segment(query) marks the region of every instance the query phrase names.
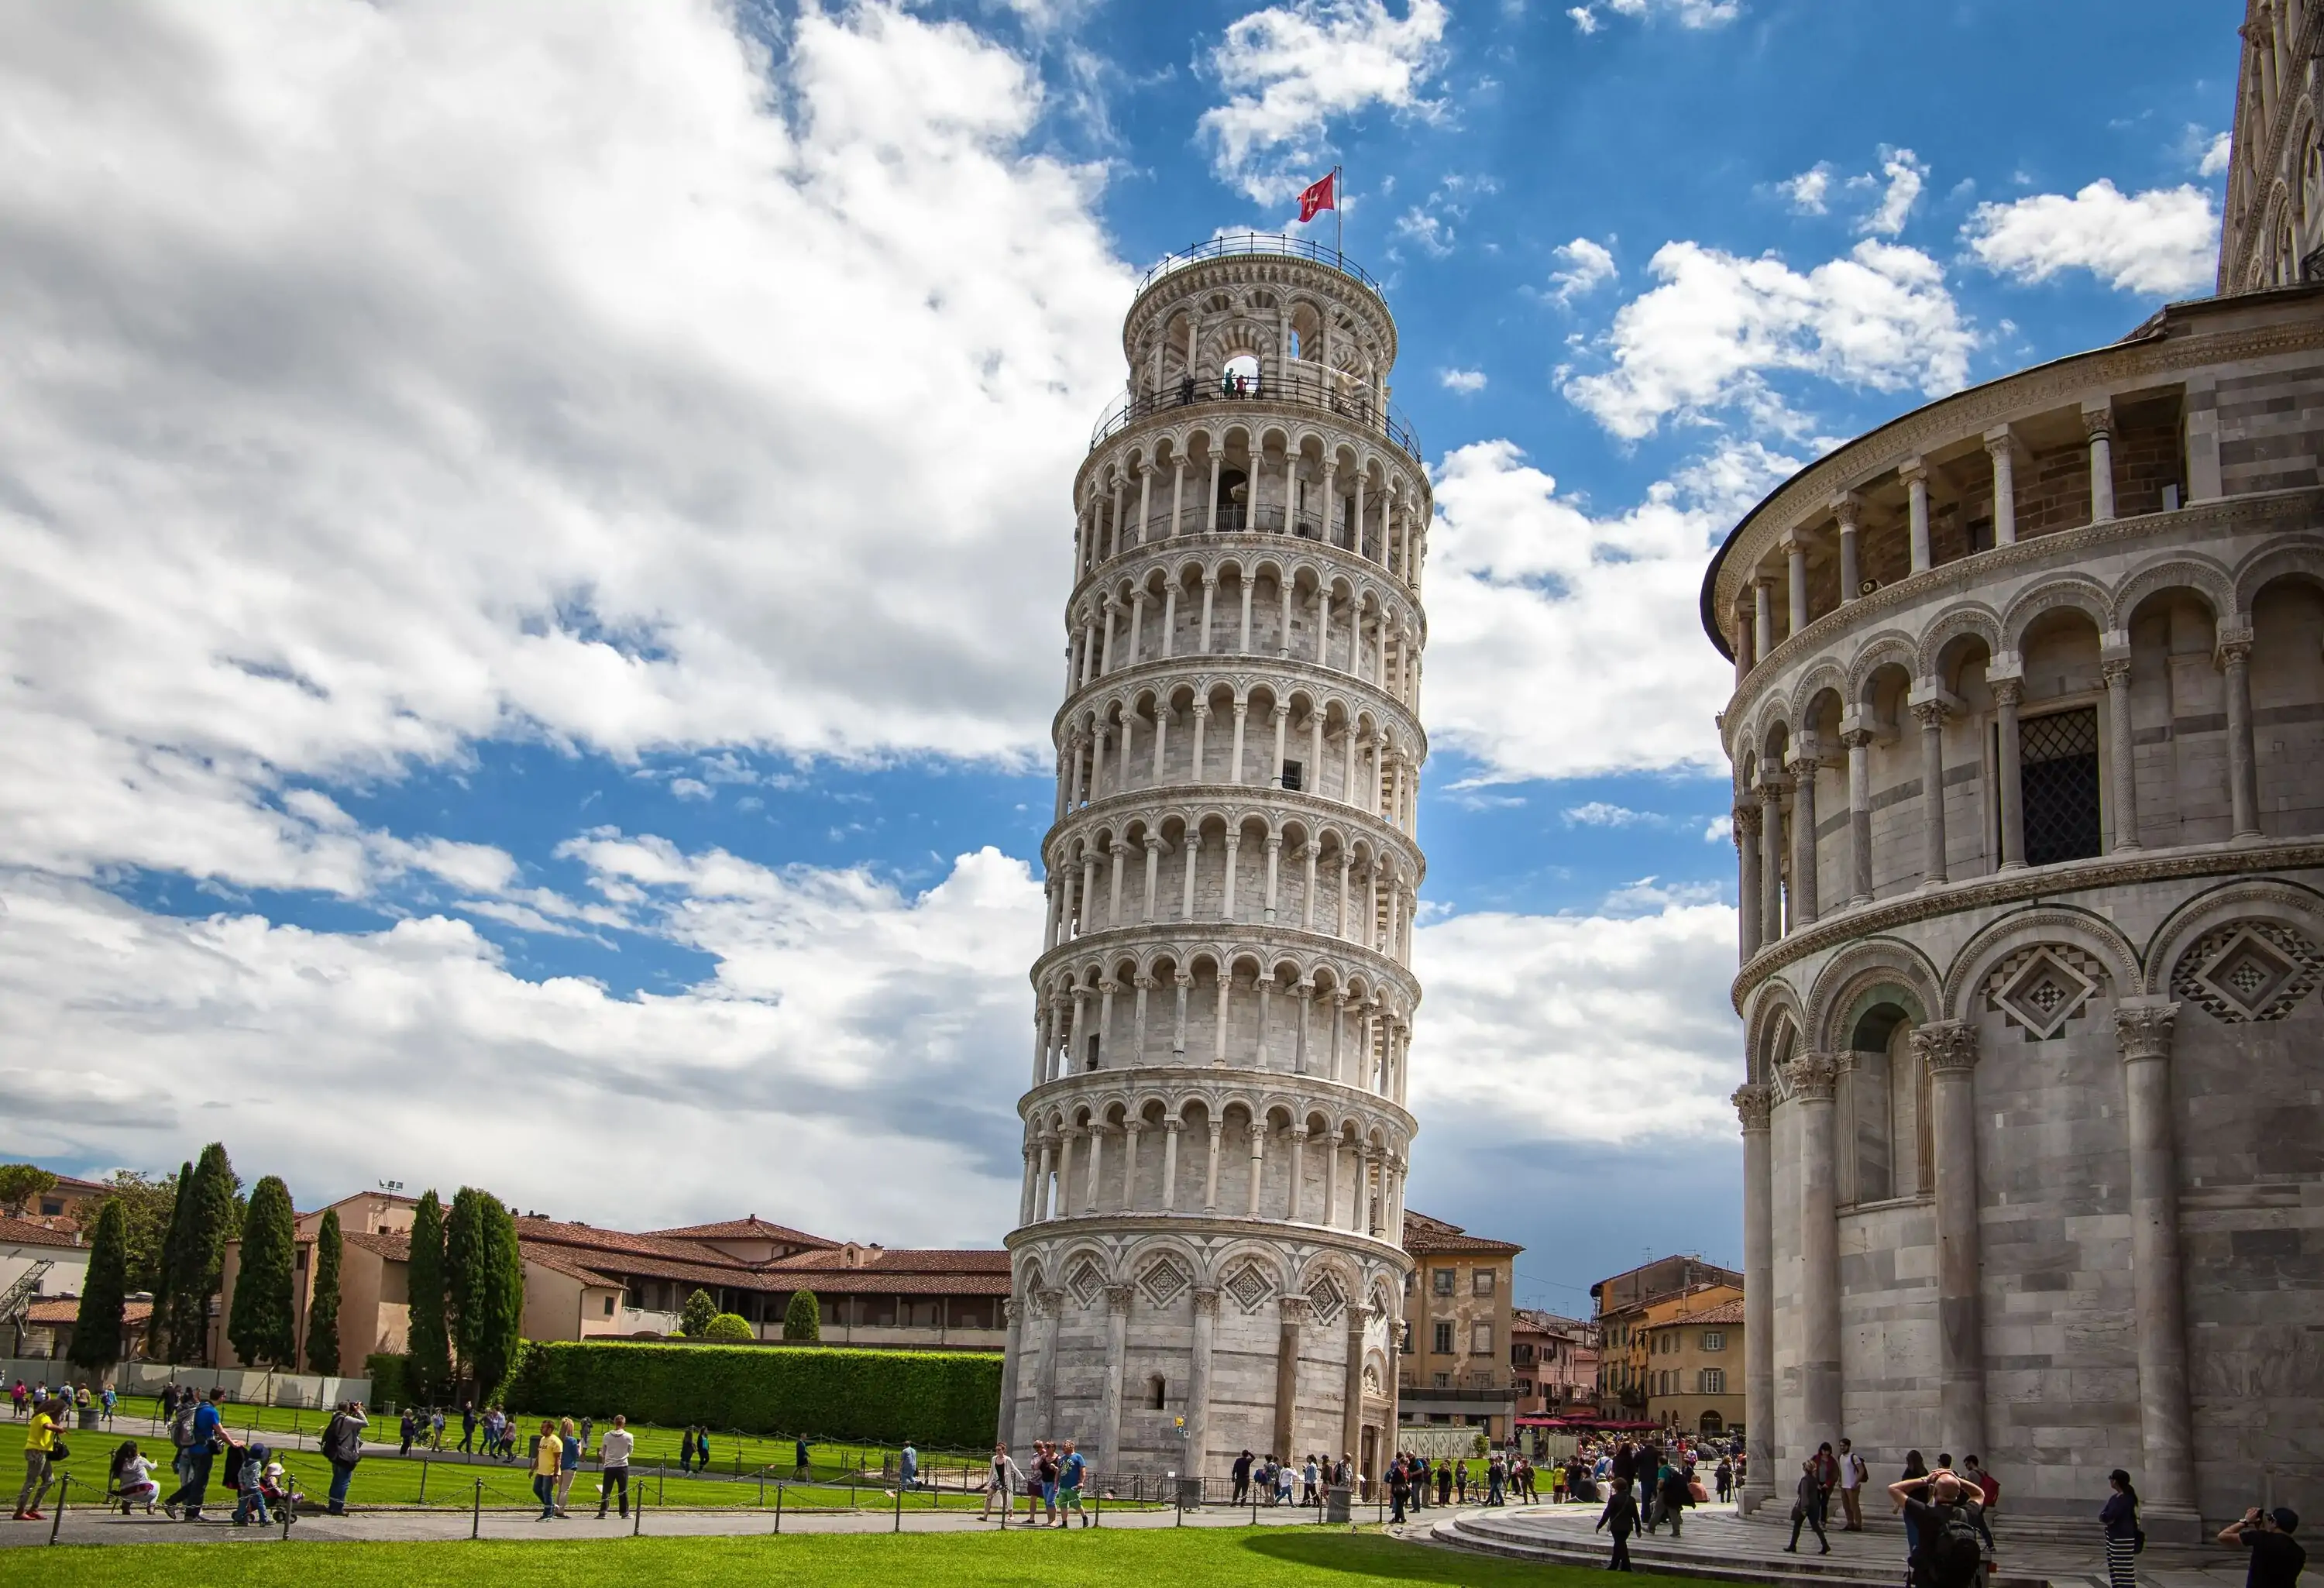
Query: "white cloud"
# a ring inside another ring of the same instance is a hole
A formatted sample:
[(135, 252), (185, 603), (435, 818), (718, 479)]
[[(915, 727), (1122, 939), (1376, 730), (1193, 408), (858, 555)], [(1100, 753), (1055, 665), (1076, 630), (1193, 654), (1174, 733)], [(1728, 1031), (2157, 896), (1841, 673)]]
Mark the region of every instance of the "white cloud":
[(1609, 249), (1588, 237), (1577, 237), (1554, 251), (1567, 268), (1552, 273), (1553, 299), (1562, 303), (1570, 303), (1574, 298), (1584, 295), (1618, 275), (1617, 265)]
[(514, 735), (614, 755), (712, 744), (868, 757), (919, 751), (1010, 761), (1034, 755), (1054, 701), (1055, 667), (1041, 645), (1068, 576), (1051, 527), (1089, 421), (1120, 378), (1114, 340), (1130, 280), (1090, 215), (1088, 176), (1024, 152), (1041, 102), (1024, 65), (968, 31), (876, 4), (797, 17), (779, 62), (762, 58), (708, 1), (599, 11), (416, 4), (46, 10), (19, 16), (0, 61), (0, 95), (15, 111), (0, 170), (0, 297), (10, 304), (12, 356), (0, 366), (0, 575), (11, 595), (0, 646), (0, 720), (16, 770), (0, 789), (0, 861), (85, 874), (112, 865), (175, 868), (241, 884), (362, 891), (380, 845), (319, 826), (288, 796), (304, 784), (457, 763), (478, 740)]
[(1979, 204), (1962, 230), (1970, 250), (1988, 269), (2024, 282), (2042, 282), (2066, 270), (2086, 269), (2117, 290), (2149, 295), (2192, 294), (2214, 282), (2219, 221), (2211, 193), (2189, 184), (2126, 196), (2103, 178), (2071, 197), (2043, 193), (2007, 203)]
[(680, 777), (671, 780), (670, 789), (673, 795), (682, 799), (706, 801), (715, 799), (715, 791), (706, 783), (691, 777)]
[[(742, 1199), (779, 1188), (786, 1222), (897, 1242), (990, 1242), (1014, 1210), (1019, 1129), (1010, 1103), (1024, 1077), (1025, 966), (1038, 945), (1042, 895), (1023, 864), (988, 849), (959, 857), (940, 884), (909, 898), (856, 872), (762, 868), (720, 853), (685, 854), (656, 841), (599, 835), (579, 851), (641, 925), (716, 957), (714, 976), (678, 992), (622, 1000), (578, 979), (521, 980), (467, 923), (429, 916), (373, 933), (315, 933), (240, 914), (190, 920), (152, 916), (85, 884), (19, 873), (0, 889), (0, 992), (18, 1054), (71, 1055), (71, 1064), (0, 1071), (0, 1148), (11, 1156), (150, 1165), (176, 1162), (208, 1136), (223, 1138), (244, 1170), (284, 1173), (304, 1205), (387, 1177), (448, 1189), (478, 1177), (518, 1203), (632, 1229), (738, 1214)], [(361, 1130), (317, 1130), (312, 1111), (267, 1087), (226, 1080), (277, 1073), (293, 1054), (300, 1087)], [(655, 1142), (678, 1143), (700, 1174), (648, 1173)], [(485, 1137), (442, 1129), (450, 1099), (466, 1118), (491, 1122)]]
[(2232, 133), (2224, 130), (2206, 139), (2200, 128), (2190, 125), (2188, 130), (2190, 142), (2200, 150), (2197, 166), (2198, 174), (2206, 178), (2213, 178), (2223, 174), (2228, 170), (2232, 157)]
[(1609, 9), (1616, 14), (1635, 19), (1669, 18), (1688, 28), (1700, 29), (1720, 25), (1736, 20), (1742, 12), (1741, 0), (1604, 0)]
[(1569, 826), (1619, 827), (1652, 822), (1656, 819), (1650, 815), (1605, 801), (1592, 801), (1563, 810), (1562, 818)]
[(1203, 113), (1198, 134), (1211, 144), (1216, 174), (1256, 201), (1269, 204), (1287, 198), (1323, 173), (1329, 121), (1378, 104), (1401, 113), (1433, 115), (1436, 107), (1421, 94), (1440, 64), (1447, 14), (1442, 0), (1409, 0), (1401, 17), (1382, 0), (1293, 0), (1248, 14), (1231, 24), (1210, 62), (1228, 100)]
[(1892, 392), (1913, 384), (1935, 396), (1964, 385), (1976, 336), (1962, 319), (1938, 263), (1919, 250), (1867, 238), (1848, 255), (1800, 273), (1772, 254), (1748, 260), (1692, 242), (1670, 242), (1656, 252), (1648, 268), (1661, 284), (1622, 307), (1604, 344), (1613, 367), (1598, 374), (1568, 375), (1561, 391), (1616, 436), (1631, 440), (1653, 434), (1668, 416), (1697, 418), (1714, 410), (1740, 406), (1777, 429), (1801, 429), (1765, 383), (1770, 372), (1798, 372), (1858, 387)]
[(1886, 179), (1880, 203), (1858, 223), (1858, 231), (1869, 235), (1892, 237), (1901, 234), (1924, 187), (1929, 170), (1909, 149), (1884, 150), (1883, 175)]
[(1828, 212), (1828, 198), (1833, 170), (1829, 162), (1820, 162), (1815, 166), (1775, 185), (1788, 198), (1795, 212), (1814, 215), (1822, 215)]
[(1587, 5), (1578, 5), (1569, 8), (1566, 14), (1574, 23), (1578, 31), (1585, 36), (1597, 32), (1601, 25), (1594, 12)]
[(1733, 820), (1731, 816), (1719, 816), (1709, 820), (1701, 834), (1704, 843), (1714, 844), (1730, 842), (1733, 831)]
[(1488, 782), (1648, 769), (1710, 770), (1723, 764), (1711, 717), (1732, 688), (1731, 670), (1697, 633), (1697, 589), (1709, 551), (1746, 506), (1799, 466), (1754, 443), (1729, 443), (1619, 517), (1594, 518), (1505, 439), (1471, 444), (1447, 456), (1437, 473), (1437, 522), (1432, 532), (1429, 724), (1436, 743), (1470, 753), (1489, 766)]
[(1728, 1096), (1740, 1078), (1739, 1046), (1726, 994), (1736, 956), (1736, 912), (1723, 904), (1695, 902), (1658, 905), (1646, 913), (1557, 917), (1471, 913), (1418, 929), (1414, 960), (1429, 994), (1413, 1044), (1412, 1097), (1433, 1155), (1470, 1153), (1532, 1141), (1614, 1144), (1731, 1139), (1737, 1125)]
[(1444, 368), (1439, 374), (1440, 384), (1445, 389), (1463, 395), (1471, 394), (1486, 388), (1489, 379), (1483, 371), (1475, 369)]
[(1453, 250), (1453, 234), (1443, 217), (1424, 208), (1415, 207), (1398, 217), (1394, 228), (1395, 235), (1414, 242), (1431, 257), (1440, 259), (1449, 256)]

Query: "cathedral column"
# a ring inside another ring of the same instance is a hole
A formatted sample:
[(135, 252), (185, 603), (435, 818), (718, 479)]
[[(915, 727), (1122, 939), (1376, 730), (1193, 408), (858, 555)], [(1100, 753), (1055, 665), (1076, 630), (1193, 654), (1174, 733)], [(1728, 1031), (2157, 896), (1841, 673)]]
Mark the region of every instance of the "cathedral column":
[(1020, 1199), (1019, 1226), (1032, 1223), (1037, 1183), (1037, 1153), (1033, 1144), (1029, 1140), (1021, 1149), (1025, 1167)]
[(1217, 1211), (1217, 1187), (1223, 1122), (1214, 1116), (1208, 1122), (1208, 1144), (1203, 1210), (1205, 1214), (1215, 1214)]
[(2135, 779), (2135, 754), (2130, 697), (2132, 667), (2127, 632), (2119, 631), (2104, 637), (2100, 664), (2107, 696), (2107, 748), (2114, 853), (2140, 850)]
[(1774, 1438), (1775, 1413), (1772, 1196), (1769, 1124), (1772, 1093), (1769, 1085), (1751, 1084), (1738, 1088), (1732, 1096), (1741, 1124), (1744, 1154), (1745, 1369), (1748, 1480), (1739, 1502), (1746, 1514), (1774, 1497), (1776, 1491), (1776, 1457)]
[(1859, 598), (1860, 571), (1859, 536), (1862, 509), (1861, 498), (1851, 493), (1843, 493), (1834, 498), (1832, 505), (1839, 527), (1840, 556), (1840, 604), (1845, 605)]
[(1164, 1122), (1165, 1141), (1160, 1211), (1167, 1214), (1175, 1211), (1177, 1169), (1178, 1142), (1184, 1122), (1172, 1116)]
[(1264, 1146), (1268, 1131), (1264, 1122), (1255, 1121), (1247, 1127), (1250, 1170), (1246, 1213), (1246, 1216), (1254, 1219), (1259, 1217), (1264, 1170)]
[(1812, 734), (1802, 734), (1794, 740), (1794, 757), (1786, 764), (1794, 787), (1792, 890), (1794, 930), (1812, 923), (1818, 917), (1818, 896), (1815, 786), (1820, 760), (1816, 740)]
[(1760, 873), (1759, 834), (1761, 820), (1760, 806), (1755, 801), (1738, 802), (1732, 808), (1732, 836), (1738, 857), (1738, 894), (1739, 959), (1746, 964), (1759, 951), (1762, 944), (1762, 912), (1759, 908)]
[(1175, 1058), (1183, 1063), (1186, 1050), (1187, 1041), (1189, 993), (1194, 979), (1190, 972), (1181, 969), (1174, 976), (1176, 996), (1172, 1050)]
[(1042, 1322), (1042, 1345), (1040, 1353), (1040, 1380), (1038, 1394), (1037, 1437), (1047, 1438), (1055, 1437), (1058, 1386), (1058, 1340), (1062, 1310), (1067, 1295), (1063, 1289), (1048, 1289), (1038, 1293), (1038, 1305)]
[(1764, 660), (1775, 647), (1771, 605), (1772, 583), (1763, 576), (1753, 580), (1754, 618), (1754, 644), (1753, 651), (1755, 664)]
[(2255, 752), (2249, 672), (2252, 631), (2247, 627), (2223, 627), (2218, 633), (2216, 659), (2224, 677), (2233, 842), (2253, 842), (2264, 837), (2257, 821)]
[(1842, 730), (1841, 742), (1847, 752), (1849, 825), (1850, 906), (1870, 904), (1875, 899), (1868, 759), (1868, 749), (1875, 736), (1872, 731), (1859, 726)]
[(1146, 856), (1144, 900), (1142, 907), (1141, 922), (1151, 923), (1155, 919), (1158, 889), (1158, 863), (1162, 846), (1162, 839), (1149, 832), (1142, 840)]
[(1107, 1313), (1107, 1344), (1098, 1452), (1091, 1463), (1101, 1473), (1118, 1473), (1120, 1468), (1120, 1433), (1128, 1316), (1133, 1294), (1133, 1287), (1124, 1284), (1104, 1287)]
[(2022, 748), (2019, 727), (2019, 709), (2023, 694), (2022, 676), (1997, 675), (1997, 669), (1988, 669), (1987, 680), (1996, 702), (1998, 755), (1997, 773), (2002, 869), (2018, 869), (2025, 865), (2023, 812)]
[(1194, 1331), (1185, 1445), (1186, 1469), (1181, 1476), (1199, 1479), (1206, 1474), (1209, 1454), (1208, 1413), (1212, 1397), (1213, 1344), (1220, 1297), (1219, 1288), (1197, 1285), (1192, 1292)]
[(1801, 531), (1796, 529), (1784, 536), (1780, 548), (1786, 559), (1787, 577), (1787, 605), (1786, 638), (1796, 635), (1809, 624), (1806, 546)]
[(1040, 1143), (1035, 1214), (1035, 1222), (1045, 1222), (1053, 1216), (1052, 1210), (1054, 1205), (1050, 1178), (1053, 1166), (1053, 1150), (1050, 1142), (1045, 1139)]
[(1360, 1451), (1363, 1403), (1362, 1371), (1368, 1329), (1372, 1312), (1370, 1307), (1351, 1301), (1346, 1311), (1346, 1350), (1343, 1385), (1343, 1408), (1342, 1431), (1342, 1453), (1352, 1458)]
[(1003, 1372), (998, 1416), (997, 1443), (1013, 1449), (1022, 1352), (1022, 1308), (1013, 1293), (1001, 1300), (1006, 1325)]
[[(2119, 999), (2116, 1012), (2116, 1036), (2124, 1069), (2132, 1217), (2132, 1260), (2137, 1346), (2144, 1510), (2148, 1516), (2191, 1525), (2196, 1514), (2189, 1386), (2170, 1062), (2178, 1004), (2153, 997)], [(2191, 1526), (2173, 1528), (2193, 1540)]]
[(1759, 908), (1761, 918), (1760, 941), (1768, 946), (1783, 937), (1784, 930), (1783, 902), (1783, 780), (1780, 776), (1762, 776), (1757, 791), (1762, 809)]
[(1993, 524), (1996, 547), (2006, 546), (2015, 543), (2014, 468), (2015, 441), (2009, 427), (2006, 424), (1987, 431), (1984, 438), (1992, 466), (1993, 494)]
[(1976, 1029), (1962, 1021), (1930, 1023), (1912, 1034), (1912, 1047), (1930, 1076), (1931, 1133), (1938, 1258), (1938, 1306), (1941, 1383), (1940, 1444), (1957, 1452), (1987, 1448), (1980, 1290), (1980, 1233), (1973, 1070), (1979, 1056)]
[(1908, 486), (1909, 570), (1913, 574), (1925, 572), (1932, 565), (1928, 473), (1925, 463), (1917, 456), (1907, 459), (1899, 468), (1899, 476)]
[(1293, 1437), (1295, 1415), (1298, 1406), (1298, 1367), (1304, 1326), (1307, 1320), (1311, 1305), (1305, 1296), (1287, 1293), (1277, 1297), (1279, 1321), (1275, 1392), (1274, 1447), (1287, 1463), (1296, 1459)]
[[(1212, 1062), (1214, 1066), (1223, 1066), (1226, 1061), (1227, 1040), (1232, 986), (1232, 972), (1231, 967), (1221, 965), (1214, 975), (1215, 1002), (1214, 1048)], [(1231, 867), (1231, 850), (1229, 862)]]
[(2091, 506), (2091, 523), (2111, 521), (2116, 515), (2110, 447), (2113, 420), (2110, 400), (2101, 399), (2094, 405), (2085, 405), (2080, 413), (2081, 421), (2088, 442)]
[(1913, 703), (1911, 709), (1922, 730), (1923, 752), (1922, 801), (1924, 834), (1923, 888), (1947, 882), (1947, 840), (1945, 829), (1942, 731), (1948, 706), (1942, 699), (1926, 699)]
[(1137, 1114), (1126, 1117), (1123, 1128), (1124, 1139), (1124, 1164), (1121, 1179), (1122, 1190), (1120, 1210), (1125, 1212), (1137, 1211), (1137, 1183), (1142, 1121)]
[(1291, 1222), (1304, 1222), (1304, 1159), (1307, 1131), (1303, 1125), (1295, 1125), (1290, 1129), (1289, 1188), (1286, 1216)]
[(1840, 1430), (1840, 1331), (1835, 1171), (1836, 1159), (1834, 1105), (1836, 1063), (1829, 1053), (1805, 1051), (1794, 1057), (1784, 1068), (1799, 1113), (1800, 1238), (1802, 1257), (1800, 1307), (1801, 1331), (1802, 1431), (1807, 1445), (1839, 1437)]

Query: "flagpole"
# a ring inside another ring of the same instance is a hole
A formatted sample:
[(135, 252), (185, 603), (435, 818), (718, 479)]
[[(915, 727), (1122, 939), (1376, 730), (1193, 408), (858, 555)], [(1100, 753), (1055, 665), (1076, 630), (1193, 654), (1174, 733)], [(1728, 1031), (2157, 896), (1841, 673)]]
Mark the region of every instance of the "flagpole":
[(1335, 255), (1339, 263), (1344, 267), (1343, 238), (1344, 191), (1343, 168), (1335, 165), (1333, 171), (1335, 233)]

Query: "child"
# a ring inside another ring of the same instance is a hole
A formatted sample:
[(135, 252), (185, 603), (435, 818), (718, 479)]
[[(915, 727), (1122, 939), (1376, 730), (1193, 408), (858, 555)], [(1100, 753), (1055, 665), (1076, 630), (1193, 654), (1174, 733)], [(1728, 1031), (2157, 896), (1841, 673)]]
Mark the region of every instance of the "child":
[(141, 1455), (134, 1441), (124, 1441), (118, 1448), (110, 1464), (109, 1473), (113, 1495), (120, 1500), (123, 1516), (130, 1515), (134, 1505), (142, 1502), (150, 1515), (160, 1494), (160, 1484), (151, 1476), (155, 1463)]
[(295, 1522), (299, 1506), (304, 1503), (305, 1496), (292, 1488), (286, 1472), (278, 1460), (270, 1460), (264, 1463), (262, 1480), (262, 1493), (265, 1501), (282, 1509), (287, 1519)]
[(247, 1526), (254, 1520), (260, 1526), (269, 1525), (270, 1518), (263, 1489), (264, 1470), (269, 1452), (266, 1446), (254, 1443), (244, 1450), (235, 1478), (237, 1498), (233, 1521), (237, 1526)]

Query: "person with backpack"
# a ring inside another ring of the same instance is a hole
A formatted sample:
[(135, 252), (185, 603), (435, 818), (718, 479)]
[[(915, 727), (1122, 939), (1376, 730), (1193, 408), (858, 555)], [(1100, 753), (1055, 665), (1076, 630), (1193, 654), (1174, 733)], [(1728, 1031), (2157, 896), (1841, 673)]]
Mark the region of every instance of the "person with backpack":
[(1861, 1457), (1853, 1453), (1851, 1440), (1844, 1436), (1840, 1442), (1838, 1461), (1839, 1470), (1838, 1484), (1844, 1512), (1843, 1531), (1859, 1532), (1863, 1530), (1859, 1491), (1868, 1477), (1868, 1470)]
[(194, 1398), (183, 1402), (172, 1425), (172, 1439), (180, 1447), (181, 1484), (164, 1504), (164, 1511), (175, 1520), (183, 1506), (183, 1520), (199, 1521), (216, 1456), (225, 1444), (220, 1407), (225, 1396), (224, 1388), (213, 1388), (206, 1400)]
[(1683, 1510), (1693, 1503), (1692, 1488), (1683, 1468), (1676, 1465), (1665, 1465), (1663, 1471), (1661, 1500), (1663, 1516), (1670, 1525), (1674, 1540), (1681, 1537)]
[(1632, 1568), (1628, 1544), (1628, 1537), (1637, 1528), (1639, 1519), (1637, 1503), (1630, 1491), (1630, 1479), (1616, 1477), (1609, 1480), (1612, 1492), (1593, 1528), (1609, 1530), (1612, 1539), (1612, 1548), (1607, 1569), (1610, 1571), (1630, 1572)]
[(2144, 1536), (2139, 1525), (2139, 1500), (2127, 1472), (2117, 1467), (2108, 1474), (2112, 1491), (2100, 1512), (2107, 1565), (2111, 1588), (2136, 1588), (2135, 1558), (2144, 1546)]
[(1902, 1507), (1909, 1528), (1918, 1542), (1910, 1560), (1912, 1588), (1973, 1588), (1983, 1568), (1983, 1537), (1975, 1513), (1980, 1508), (1981, 1490), (1941, 1464), (1925, 1478), (1902, 1480), (1889, 1487), (1889, 1496)]
[(363, 1454), (362, 1430), (368, 1426), (361, 1403), (349, 1400), (336, 1409), (321, 1437), (321, 1450), (333, 1470), (326, 1513), (334, 1516), (346, 1515), (345, 1501), (354, 1472)]

